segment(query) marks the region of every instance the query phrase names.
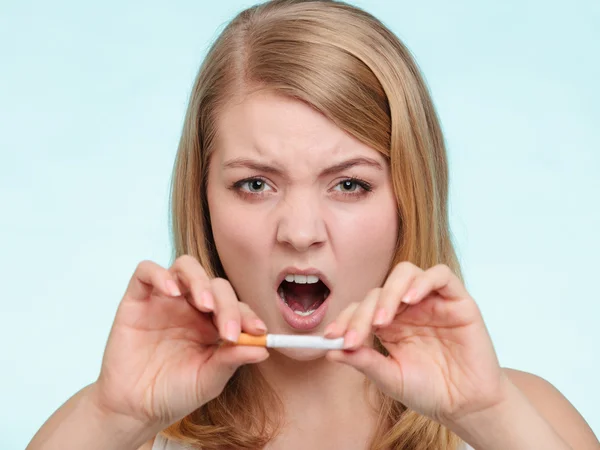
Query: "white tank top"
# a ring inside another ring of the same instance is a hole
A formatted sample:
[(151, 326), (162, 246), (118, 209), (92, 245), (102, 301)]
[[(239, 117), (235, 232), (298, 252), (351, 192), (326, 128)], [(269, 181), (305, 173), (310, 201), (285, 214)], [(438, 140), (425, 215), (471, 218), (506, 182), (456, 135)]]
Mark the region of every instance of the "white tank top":
[(190, 447), (174, 441), (168, 439), (159, 434), (155, 438), (152, 450), (186, 450)]
[[(189, 450), (193, 448), (167, 439), (161, 435), (157, 435), (153, 445), (152, 450)], [(467, 444), (463, 444), (465, 445), (459, 450), (475, 450)]]

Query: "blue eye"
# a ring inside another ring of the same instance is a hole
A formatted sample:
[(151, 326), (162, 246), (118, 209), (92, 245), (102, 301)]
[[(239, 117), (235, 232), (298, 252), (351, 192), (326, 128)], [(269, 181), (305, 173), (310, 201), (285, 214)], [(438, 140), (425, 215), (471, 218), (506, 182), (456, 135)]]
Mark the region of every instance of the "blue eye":
[(351, 178), (343, 180), (336, 185), (335, 189), (343, 193), (348, 194), (354, 194), (358, 195), (362, 192), (367, 192), (371, 191), (372, 187), (368, 182), (354, 178)]
[(342, 191), (351, 192), (355, 191), (356, 189), (360, 187), (358, 183), (359, 182), (357, 182), (353, 180), (345, 180), (338, 184), (339, 185)]
[(262, 180), (258, 179), (252, 179), (254, 180), (249, 180), (244, 182), (243, 185), (247, 185), (249, 191), (252, 192), (260, 192), (264, 190), (266, 184)]
[(261, 194), (265, 192), (273, 190), (269, 184), (264, 180), (260, 178), (246, 178), (248, 179), (239, 180), (232, 186), (234, 190), (238, 191), (242, 194)]

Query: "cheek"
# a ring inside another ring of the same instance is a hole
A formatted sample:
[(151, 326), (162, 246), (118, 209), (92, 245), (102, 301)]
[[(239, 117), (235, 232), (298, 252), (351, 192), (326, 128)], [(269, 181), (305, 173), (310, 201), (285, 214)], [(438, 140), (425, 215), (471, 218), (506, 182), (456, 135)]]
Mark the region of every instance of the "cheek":
[(248, 304), (265, 321), (264, 313), (255, 299), (264, 298), (264, 293), (257, 291), (264, 285), (256, 281), (264, 277), (266, 269), (265, 264), (269, 261), (270, 247), (269, 233), (263, 217), (262, 221), (252, 210), (236, 204), (224, 195), (214, 195), (208, 199), (213, 235), (218, 255), (227, 277), (234, 288), (239, 299)]
[(223, 199), (222, 201), (218, 201), (210, 208), (212, 229), (219, 256), (227, 271), (235, 269), (245, 262), (264, 255), (267, 251), (265, 222), (256, 217), (251, 211), (243, 207), (235, 206)]
[(357, 222), (355, 230), (353, 230), (351, 238), (353, 243), (353, 257), (364, 265), (373, 264), (377, 267), (384, 266), (389, 262), (394, 252), (397, 235), (397, 228), (395, 222), (394, 217), (383, 217), (379, 214), (374, 217), (361, 219)]
[(389, 247), (390, 242), (395, 242), (398, 230), (398, 224), (396, 203), (394, 197), (387, 193), (382, 195), (365, 207), (361, 209), (351, 216), (345, 218), (350, 220), (345, 223), (341, 222), (337, 224), (337, 234), (343, 236), (345, 240), (353, 241), (354, 245), (363, 249), (373, 247), (373, 252), (380, 253), (382, 249), (386, 249), (391, 252), (394, 249)]
[(394, 196), (388, 196), (380, 202), (373, 203), (368, 209), (363, 211), (350, 222), (336, 224), (336, 230), (331, 234), (338, 237), (335, 247), (336, 251), (336, 257), (341, 273), (346, 272), (344, 279), (351, 280), (354, 290), (362, 296), (371, 288), (382, 285), (388, 272), (394, 256), (398, 233), (398, 223), (396, 202)]

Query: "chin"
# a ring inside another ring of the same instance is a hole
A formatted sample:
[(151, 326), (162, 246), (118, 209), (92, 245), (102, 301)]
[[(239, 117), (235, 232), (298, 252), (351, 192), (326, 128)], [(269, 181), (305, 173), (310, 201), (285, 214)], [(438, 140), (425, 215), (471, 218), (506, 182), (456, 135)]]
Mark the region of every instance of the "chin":
[(269, 350), (272, 352), (276, 352), (285, 357), (298, 361), (312, 361), (317, 359), (324, 358), (328, 350), (318, 349), (309, 349), (287, 348), (274, 348)]

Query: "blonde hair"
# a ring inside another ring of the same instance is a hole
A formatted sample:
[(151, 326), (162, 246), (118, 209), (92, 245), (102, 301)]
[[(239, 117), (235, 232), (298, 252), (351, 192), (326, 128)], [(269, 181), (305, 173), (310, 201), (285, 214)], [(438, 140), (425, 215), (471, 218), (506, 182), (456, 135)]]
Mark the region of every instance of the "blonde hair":
[[(426, 85), (409, 51), (389, 29), (367, 12), (339, 1), (319, 0), (274, 0), (246, 9), (232, 20), (211, 47), (201, 67), (193, 88), (175, 163), (172, 190), (172, 228), (175, 258), (183, 254), (195, 256), (211, 276), (225, 276), (212, 237), (206, 194), (207, 168), (215, 143), (217, 116), (229, 103), (261, 88), (305, 102), (330, 119), (339, 127), (360, 141), (385, 155), (389, 162), (397, 201), (400, 226), (393, 265), (408, 260), (424, 269), (440, 263), (446, 264), (461, 277), (460, 268), (451, 240), (448, 221), (448, 173), (446, 152), (440, 125)], [(279, 429), (283, 406), (275, 393), (252, 366), (243, 366), (234, 375), (220, 396), (164, 431), (163, 435), (206, 449), (233, 448), (252, 449), (264, 447)], [(381, 394), (380, 419), (371, 445), (371, 449), (438, 450), (455, 450), (460, 442), (458, 437), (438, 423), (407, 409), (404, 405)], [(377, 341), (377, 348), (386, 355), (384, 347)]]

